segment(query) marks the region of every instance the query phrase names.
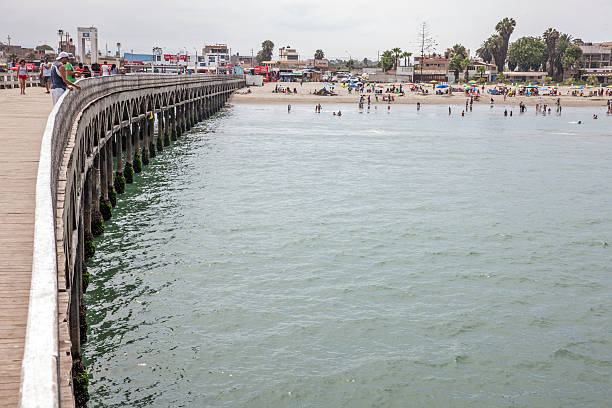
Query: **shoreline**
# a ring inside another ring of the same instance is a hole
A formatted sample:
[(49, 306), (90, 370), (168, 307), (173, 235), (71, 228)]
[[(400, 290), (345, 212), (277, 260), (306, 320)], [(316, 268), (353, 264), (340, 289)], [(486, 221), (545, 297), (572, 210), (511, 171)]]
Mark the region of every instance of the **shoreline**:
[[(348, 94), (347, 89), (337, 85), (334, 91), (339, 95), (331, 96), (320, 96), (312, 93), (316, 90), (320, 89), (325, 85), (321, 83), (291, 83), (291, 87), (297, 89), (297, 94), (272, 93), (275, 85), (268, 83), (261, 87), (252, 86), (248, 88), (252, 93), (237, 92), (232, 95), (230, 102), (236, 104), (287, 104), (298, 105), (309, 104), (314, 105), (319, 104), (353, 104), (358, 105), (361, 94)], [(560, 87), (561, 94), (554, 96), (517, 96), (504, 98), (500, 95), (483, 94), (478, 101), (474, 100), (474, 105), (489, 105), (492, 97), (496, 106), (518, 106), (521, 101), (528, 107), (534, 107), (540, 101), (554, 109), (559, 98), (563, 107), (584, 107), (607, 108), (607, 100), (612, 100), (612, 96), (583, 97), (567, 95), (570, 87)], [(431, 94), (425, 95), (409, 92), (403, 96), (395, 95), (395, 101), (391, 101), (391, 105), (415, 105), (419, 102), (423, 105), (464, 106), (469, 97), (462, 93), (455, 93), (451, 95), (437, 95)], [(384, 106), (389, 103), (381, 101), (383, 96), (379, 94), (379, 101), (375, 102), (374, 93), (364, 93), (367, 102), (367, 95), (372, 96), (372, 105)]]
[[(265, 105), (269, 104), (280, 105), (314, 105), (319, 104), (354, 105), (358, 105), (358, 99), (352, 99), (332, 97), (320, 97), (292, 99), (293, 98), (255, 97), (243, 98), (238, 95), (234, 95), (230, 98), (229, 102), (233, 104), (256, 105)], [(427, 97), (422, 98), (416, 97), (402, 99), (400, 100), (396, 99), (391, 105), (415, 105), (419, 102), (423, 105), (429, 105), (450, 106), (454, 107), (461, 106), (465, 106), (465, 98), (453, 98), (452, 100), (438, 99), (426, 99)], [(562, 107), (583, 107), (606, 108), (607, 100), (571, 101), (561, 100)], [(495, 106), (514, 106), (518, 108), (520, 101), (524, 102), (527, 107), (534, 107), (537, 103), (537, 99), (530, 103), (529, 99), (508, 99), (504, 102), (502, 97), (500, 100), (495, 100)], [(557, 100), (542, 98), (543, 102), (553, 109)], [(371, 106), (387, 106), (387, 102), (378, 101), (380, 102), (373, 102)], [(475, 101), (473, 105), (489, 105), (489, 102)]]

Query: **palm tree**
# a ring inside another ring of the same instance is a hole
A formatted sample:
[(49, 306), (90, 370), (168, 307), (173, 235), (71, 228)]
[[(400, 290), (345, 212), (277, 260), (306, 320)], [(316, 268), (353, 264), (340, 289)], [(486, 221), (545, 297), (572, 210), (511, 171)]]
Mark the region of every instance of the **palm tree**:
[(468, 82), (469, 78), (469, 68), (472, 64), (472, 62), (468, 57), (464, 58), (462, 62), (462, 66), (465, 70), (464, 76), (466, 83)]
[(396, 71), (397, 69), (399, 59), (402, 54), (402, 52), (401, 48), (397, 47), (396, 47), (391, 50), (394, 56), (394, 62), (393, 66)]
[(486, 67), (482, 65), (481, 65), (477, 67), (477, 71), (479, 74), (481, 79), (482, 79), (484, 74), (486, 71)]
[(483, 59), (486, 63), (491, 63), (494, 57), (492, 53), (490, 38), (488, 39), (482, 43), (481, 47), (476, 50), (476, 55)]
[(320, 60), (324, 59), (324, 53), (322, 49), (318, 49), (315, 51), (314, 58), (315, 59)]
[(555, 80), (559, 81), (563, 80), (564, 67), (563, 64), (563, 59), (566, 53), (566, 51), (572, 44), (572, 36), (568, 34), (561, 34), (558, 39), (556, 43), (554, 64), (557, 76)]
[(394, 56), (392, 51), (387, 50), (386, 52), (385, 50), (381, 56), (380, 65), (384, 72), (385, 72), (392, 68), (393, 66)]
[(553, 77), (555, 72), (554, 68), (555, 52), (557, 40), (559, 39), (560, 34), (557, 30), (552, 28), (548, 28), (543, 35), (546, 44), (548, 55), (547, 63), (548, 69), (548, 76)]
[(408, 61), (412, 54), (413, 53), (408, 52), (404, 52), (401, 54), (401, 58), (404, 58), (404, 66), (408, 66), (407, 60)]
[(454, 71), (455, 81), (459, 81), (459, 72), (462, 71), (466, 68), (466, 62), (467, 60), (469, 66), (470, 60), (460, 55), (454, 55), (449, 64), (449, 69), (453, 71)]
[(503, 39), (499, 34), (494, 34), (489, 37), (486, 42), (487, 49), (491, 56), (491, 62), (494, 62), (497, 67), (501, 67), (502, 73), (505, 63), (505, 57), (503, 54)]
[(497, 24), (495, 28), (499, 35), (503, 40), (501, 48), (499, 51), (499, 61), (496, 56), (496, 62), (499, 72), (503, 72), (509, 45), (509, 40), (516, 26), (516, 21), (512, 18), (505, 18)]
[(455, 56), (459, 55), (463, 58), (467, 58), (468, 56), (467, 50), (466, 50), (465, 46), (464, 46), (460, 44), (456, 44), (450, 49), (450, 53), (449, 57), (452, 58)]

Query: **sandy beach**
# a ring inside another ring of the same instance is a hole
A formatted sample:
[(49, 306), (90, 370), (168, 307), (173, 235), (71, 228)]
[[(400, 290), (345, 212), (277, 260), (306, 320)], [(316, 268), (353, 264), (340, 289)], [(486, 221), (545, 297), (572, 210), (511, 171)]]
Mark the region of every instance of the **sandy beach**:
[[(289, 104), (332, 104), (346, 103), (358, 105), (360, 94), (356, 93), (348, 94), (348, 88), (337, 85), (333, 91), (339, 95), (333, 96), (322, 96), (314, 95), (314, 92), (323, 88), (325, 84), (318, 82), (311, 83), (290, 83), (291, 89), (296, 88), (299, 94), (272, 93), (277, 83), (268, 83), (261, 87), (253, 86), (249, 87), (251, 94), (245, 88), (235, 93), (231, 99), (231, 103), (268, 104), (272, 103)], [(423, 95), (419, 93), (409, 91), (403, 96), (395, 95), (395, 101), (391, 104), (415, 104), (419, 102), (423, 104), (450, 105), (454, 106), (465, 105), (467, 98), (464, 93), (455, 93), (451, 95)], [(597, 107), (606, 108), (607, 100), (612, 97), (579, 97), (569, 95), (570, 87), (560, 87), (561, 96), (541, 96), (542, 102), (552, 107), (555, 106), (557, 98), (561, 98), (561, 105), (568, 107)], [(479, 101), (474, 101), (475, 104), (489, 104), (492, 97), (496, 104), (508, 106), (518, 106), (521, 101), (528, 106), (534, 106), (538, 103), (540, 96), (526, 96), (508, 97), (505, 102), (503, 96), (492, 96), (486, 93), (490, 86), (486, 86), (485, 91)], [(388, 103), (382, 101), (382, 96), (377, 103), (373, 94), (364, 93), (364, 95), (372, 95), (372, 104), (384, 105)]]

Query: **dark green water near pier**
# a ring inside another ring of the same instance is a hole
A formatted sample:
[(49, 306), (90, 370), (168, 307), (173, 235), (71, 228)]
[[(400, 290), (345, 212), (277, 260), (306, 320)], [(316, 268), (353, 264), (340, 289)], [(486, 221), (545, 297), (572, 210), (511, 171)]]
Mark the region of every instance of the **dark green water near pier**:
[(411, 105), (360, 113), (355, 106), (342, 106), (343, 117), (333, 117), (330, 110), (315, 116), (314, 107), (295, 105), (289, 115), (286, 106), (237, 105), (198, 126), (153, 160), (120, 199), (90, 265), (91, 283), (87, 294), (89, 341), (83, 348), (90, 375), (91, 407), (609, 407), (612, 400), (612, 116), (591, 120), (594, 109), (564, 109), (563, 116), (503, 115), (503, 108), (478, 107), (464, 119), (444, 106), (426, 106), (418, 113)]

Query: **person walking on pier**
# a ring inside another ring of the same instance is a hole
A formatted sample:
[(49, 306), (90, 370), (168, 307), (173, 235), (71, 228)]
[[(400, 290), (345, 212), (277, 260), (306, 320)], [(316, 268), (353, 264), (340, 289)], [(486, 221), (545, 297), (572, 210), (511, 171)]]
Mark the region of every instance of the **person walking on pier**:
[(53, 105), (55, 105), (65, 91), (72, 88), (81, 89), (80, 86), (68, 80), (65, 65), (68, 62), (69, 54), (65, 52), (61, 52), (52, 67), (51, 74), (51, 93), (53, 100)]
[(22, 95), (25, 95), (26, 82), (27, 78), (27, 68), (25, 59), (23, 59), (19, 61), (19, 65), (17, 66), (19, 85), (20, 83), (20, 90)]

